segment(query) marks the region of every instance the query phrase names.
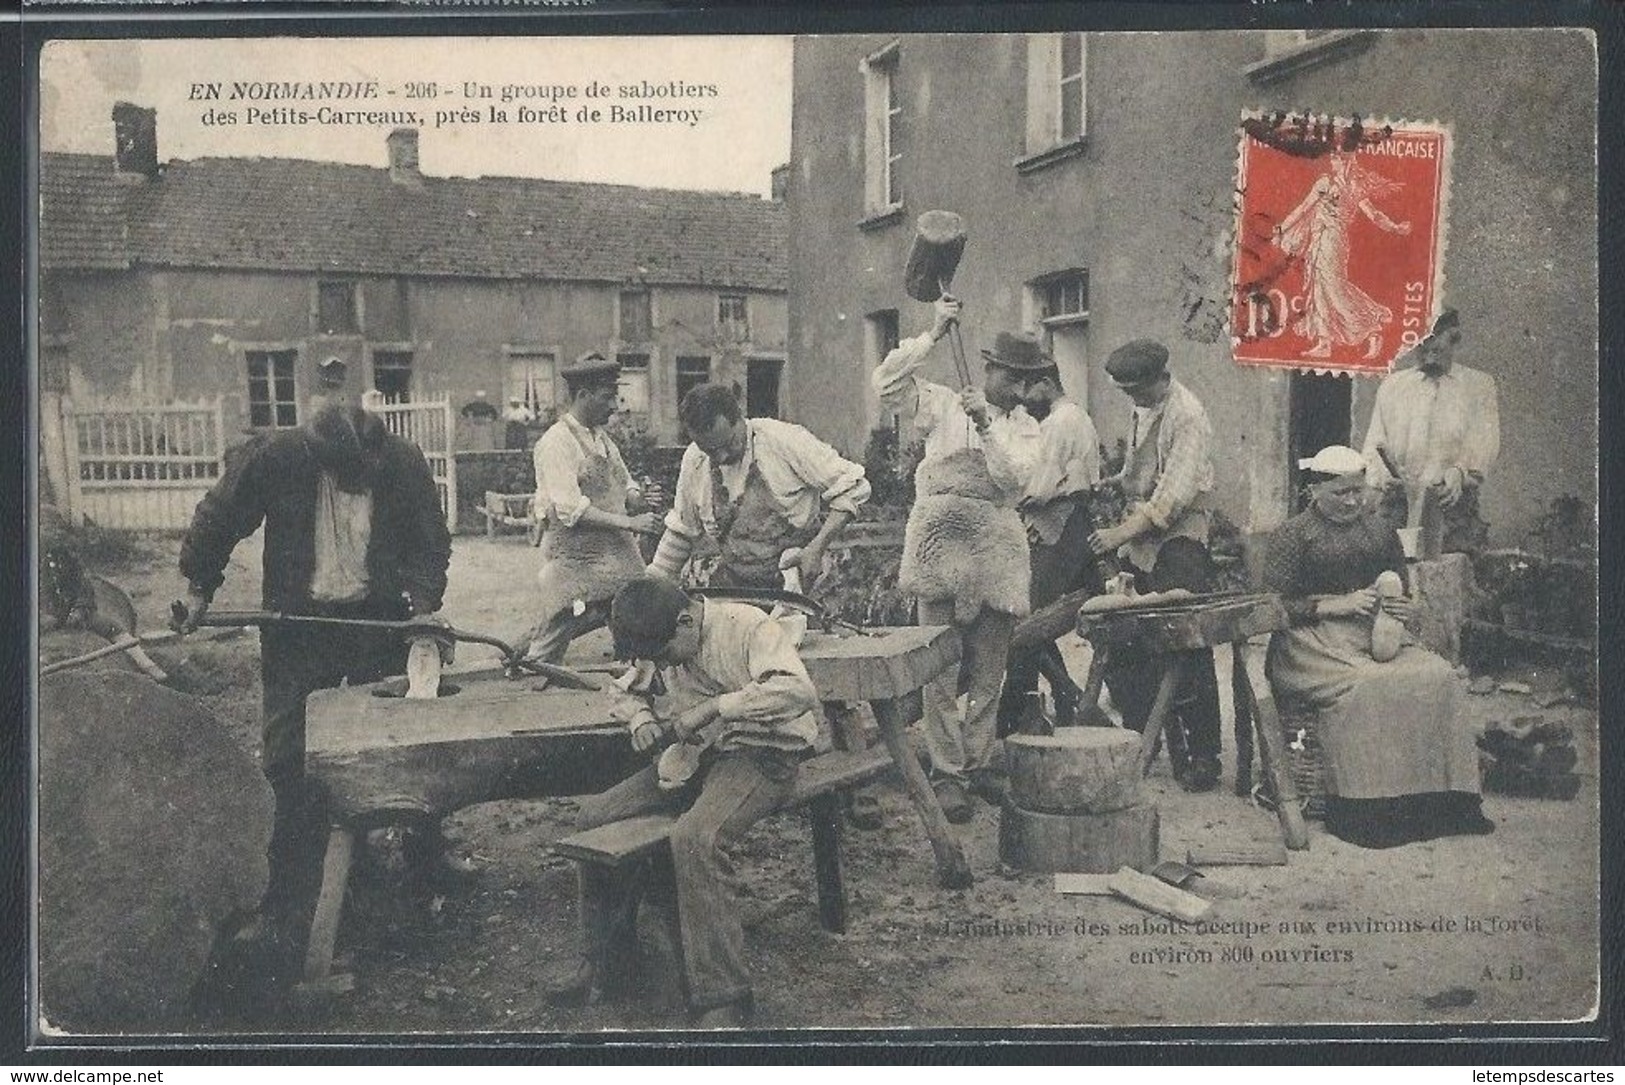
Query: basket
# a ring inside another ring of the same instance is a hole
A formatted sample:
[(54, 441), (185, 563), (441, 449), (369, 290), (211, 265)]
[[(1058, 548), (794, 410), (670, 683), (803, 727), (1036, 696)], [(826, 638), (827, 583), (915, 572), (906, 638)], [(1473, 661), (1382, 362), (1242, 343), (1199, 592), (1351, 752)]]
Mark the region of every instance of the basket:
[(1304, 816), (1308, 818), (1324, 819), (1326, 790), (1324, 756), (1317, 734), (1319, 719), (1314, 710), (1300, 709), (1296, 710), (1282, 709), (1281, 721), (1286, 741), (1290, 774), (1302, 802)]

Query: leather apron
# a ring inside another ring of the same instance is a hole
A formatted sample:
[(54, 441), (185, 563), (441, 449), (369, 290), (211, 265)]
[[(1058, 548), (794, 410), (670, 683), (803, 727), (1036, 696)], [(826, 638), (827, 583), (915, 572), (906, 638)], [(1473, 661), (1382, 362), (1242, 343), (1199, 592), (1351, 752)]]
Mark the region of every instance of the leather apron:
[[(728, 512), (719, 509), (718, 523), (720, 556), (709, 580), (712, 585), (722, 587), (783, 588), (779, 562), (785, 550), (804, 546), (816, 536), (818, 529), (815, 523), (799, 529), (788, 518), (752, 460), (740, 497)], [(713, 473), (713, 503), (720, 496), (716, 488), (721, 480)]]

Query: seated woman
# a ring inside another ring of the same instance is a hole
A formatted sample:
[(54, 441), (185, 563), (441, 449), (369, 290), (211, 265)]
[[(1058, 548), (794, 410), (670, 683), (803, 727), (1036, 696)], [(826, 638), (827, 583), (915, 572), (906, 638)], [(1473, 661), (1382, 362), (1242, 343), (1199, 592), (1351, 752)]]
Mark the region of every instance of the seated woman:
[(1311, 507), (1282, 525), (1269, 542), (1264, 572), (1265, 586), (1282, 596), (1293, 625), (1271, 637), (1265, 669), (1281, 707), (1309, 708), (1318, 714), (1317, 734), (1325, 761), (1327, 831), (1364, 847), (1386, 847), (1448, 835), (1492, 832), (1495, 825), (1481, 814), (1479, 769), (1473, 733), (1459, 717), (1460, 686), (1448, 662), (1409, 642), (1388, 663), (1371, 658), (1372, 624), (1378, 606), (1403, 623), (1413, 608), (1405, 596), (1380, 596), (1374, 584), (1386, 570), (1405, 578), (1405, 557), (1397, 533), (1368, 507), (1363, 456), (1346, 446), (1331, 446), (1299, 465), (1310, 474)]

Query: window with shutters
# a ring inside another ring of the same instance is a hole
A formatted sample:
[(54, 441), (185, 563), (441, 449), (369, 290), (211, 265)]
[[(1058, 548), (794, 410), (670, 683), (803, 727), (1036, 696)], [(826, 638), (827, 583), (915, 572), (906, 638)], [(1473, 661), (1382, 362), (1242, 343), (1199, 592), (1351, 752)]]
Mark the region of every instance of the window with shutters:
[(618, 337), (622, 342), (633, 343), (649, 342), (653, 337), (650, 291), (643, 289), (622, 291), (619, 296), (618, 327)]
[(556, 418), (555, 355), (552, 351), (512, 349), (508, 350), (508, 373), (505, 393), (507, 398), (518, 397), (538, 422), (546, 422)]
[(359, 331), (359, 320), (355, 282), (346, 280), (319, 280), (317, 284), (317, 331), (323, 335), (354, 334)]

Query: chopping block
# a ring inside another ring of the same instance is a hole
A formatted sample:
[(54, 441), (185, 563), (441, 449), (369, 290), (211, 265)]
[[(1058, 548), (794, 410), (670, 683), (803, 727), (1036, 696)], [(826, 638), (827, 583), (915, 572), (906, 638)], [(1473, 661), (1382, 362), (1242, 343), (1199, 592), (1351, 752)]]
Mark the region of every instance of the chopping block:
[(332, 957), (357, 837), (372, 828), (438, 819), (467, 806), (503, 798), (534, 798), (595, 793), (637, 771), (646, 760), (632, 751), (624, 725), (609, 722), (613, 688), (589, 691), (547, 688), (545, 680), (532, 677), (509, 679), (498, 668), (448, 676), (435, 699), (407, 699), (403, 678), (313, 692), (307, 700), (306, 773), (327, 789), (333, 821), (323, 865), (323, 876), (306, 955), (303, 985), (307, 993), (345, 989), (343, 978), (331, 976)]
[[(1177, 692), (1195, 667), (1207, 664), (1210, 649), (1228, 643), (1233, 653), (1232, 681), (1237, 747), (1237, 793), (1250, 778), (1255, 729), (1261, 768), (1275, 796), (1283, 840), (1293, 850), (1308, 849), (1308, 836), (1287, 762), (1285, 738), (1267, 681), (1255, 689), (1246, 664), (1248, 639), (1287, 628), (1290, 622), (1280, 598), (1270, 592), (1239, 595), (1195, 596), (1181, 602), (1078, 615), (1078, 633), (1092, 642), (1098, 657), (1107, 652), (1143, 652), (1159, 658), (1163, 671), (1141, 739), (1139, 763), (1142, 772), (1148, 769)], [(1098, 688), (1091, 678), (1090, 689)]]

